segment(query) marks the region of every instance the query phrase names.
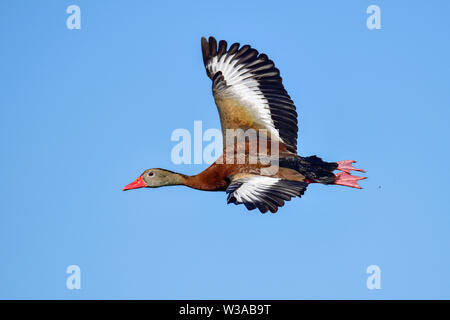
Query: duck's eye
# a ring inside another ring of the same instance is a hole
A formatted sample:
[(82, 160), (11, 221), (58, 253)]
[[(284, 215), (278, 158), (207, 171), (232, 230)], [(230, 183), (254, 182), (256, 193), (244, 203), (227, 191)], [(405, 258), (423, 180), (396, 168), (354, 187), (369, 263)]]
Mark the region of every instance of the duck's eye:
[(153, 176), (154, 174), (154, 172), (149, 172), (148, 174), (149, 176)]

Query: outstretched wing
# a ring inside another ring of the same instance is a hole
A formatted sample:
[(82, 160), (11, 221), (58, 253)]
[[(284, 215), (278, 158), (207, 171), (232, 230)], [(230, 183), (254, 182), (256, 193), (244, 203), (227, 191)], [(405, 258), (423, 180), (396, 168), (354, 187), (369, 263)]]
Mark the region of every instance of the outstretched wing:
[(297, 113), (293, 102), (283, 86), (279, 71), (265, 54), (260, 54), (248, 45), (241, 46), (236, 42), (227, 49), (227, 42), (222, 40), (218, 45), (216, 39), (210, 36), (209, 41), (204, 38), (201, 39), (203, 59), (208, 76), (213, 80), (213, 93), (220, 117), (223, 136), (226, 129), (266, 129), (271, 139), (276, 139), (291, 151), (296, 152), (298, 128)]
[(250, 210), (257, 208), (263, 213), (265, 213), (269, 210), (273, 213), (277, 212), (278, 208), (284, 206), (284, 201), (288, 201), (293, 197), (301, 197), (307, 188), (307, 183), (299, 181), (283, 180), (284, 179), (255, 175), (248, 175), (248, 176), (232, 180), (226, 191), (228, 195), (227, 200), (228, 203), (243, 204)]

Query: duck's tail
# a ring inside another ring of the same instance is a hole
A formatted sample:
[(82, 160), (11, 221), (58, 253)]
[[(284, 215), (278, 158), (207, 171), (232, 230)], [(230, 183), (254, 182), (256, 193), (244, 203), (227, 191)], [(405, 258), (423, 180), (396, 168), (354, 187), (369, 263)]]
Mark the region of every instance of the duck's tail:
[[(306, 182), (311, 183), (333, 184), (347, 186), (357, 188), (362, 188), (358, 185), (358, 181), (367, 178), (365, 177), (354, 176), (349, 172), (353, 170), (362, 172), (366, 172), (364, 170), (355, 168), (351, 165), (356, 161), (352, 160), (347, 160), (336, 162), (326, 162), (314, 155), (307, 157), (302, 157), (298, 156), (280, 159), (280, 166), (294, 169), (306, 177)], [(334, 174), (334, 170), (340, 170), (341, 172)]]

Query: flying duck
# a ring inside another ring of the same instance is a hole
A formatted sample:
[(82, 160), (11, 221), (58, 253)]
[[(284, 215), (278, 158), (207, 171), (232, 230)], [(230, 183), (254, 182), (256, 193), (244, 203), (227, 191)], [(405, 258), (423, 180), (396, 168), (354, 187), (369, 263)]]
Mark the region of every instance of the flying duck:
[[(222, 40), (218, 43), (214, 37), (200, 39), (203, 59), (207, 75), (212, 81), (212, 91), (220, 118), (223, 140), (223, 154), (209, 167), (197, 175), (189, 176), (159, 168), (147, 169), (134, 181), (123, 188), (125, 190), (140, 188), (152, 188), (175, 185), (184, 185), (195, 189), (207, 191), (225, 191), (227, 195), (227, 203), (242, 204), (249, 210), (258, 209), (263, 213), (270, 212), (274, 213), (293, 197), (301, 197), (310, 183), (318, 183), (329, 185), (338, 185), (359, 188), (358, 181), (367, 178), (353, 175), (351, 171), (366, 172), (353, 166), (354, 160), (347, 160), (335, 162), (326, 162), (316, 156), (301, 157), (297, 153), (297, 144), (298, 124), (296, 107), (284, 87), (278, 70), (266, 54), (260, 53), (248, 45), (232, 44), (229, 48), (226, 41)], [(235, 138), (244, 131), (243, 139)], [(228, 135), (229, 131), (237, 136)], [(335, 170), (341, 171), (335, 174)]]

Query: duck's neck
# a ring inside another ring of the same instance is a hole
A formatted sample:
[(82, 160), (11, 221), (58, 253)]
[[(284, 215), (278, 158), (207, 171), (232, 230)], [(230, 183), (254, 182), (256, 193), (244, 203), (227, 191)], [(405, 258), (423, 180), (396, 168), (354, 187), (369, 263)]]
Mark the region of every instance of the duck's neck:
[(185, 181), (187, 177), (188, 176), (175, 172), (170, 172), (170, 173), (167, 177), (164, 185), (169, 186), (181, 185), (185, 185)]
[(218, 190), (218, 186), (219, 187), (215, 181), (210, 181), (204, 177), (201, 173), (197, 175), (189, 176), (182, 174), (174, 172), (171, 176), (169, 180), (169, 185), (184, 185), (191, 188), (201, 190), (209, 191), (213, 191)]

